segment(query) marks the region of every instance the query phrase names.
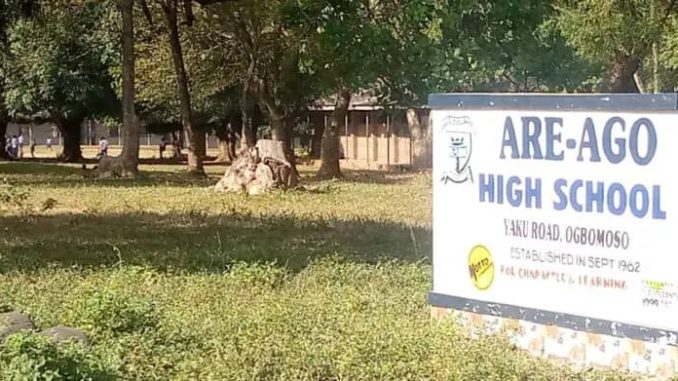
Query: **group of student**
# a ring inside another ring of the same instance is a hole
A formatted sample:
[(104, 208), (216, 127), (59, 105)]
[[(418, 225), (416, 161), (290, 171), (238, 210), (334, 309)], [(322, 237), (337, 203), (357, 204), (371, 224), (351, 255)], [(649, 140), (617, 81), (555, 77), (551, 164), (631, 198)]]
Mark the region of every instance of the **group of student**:
[[(5, 152), (11, 157), (15, 159), (22, 159), (24, 156), (24, 148), (25, 142), (23, 134), (8, 136), (7, 135), (5, 143)], [(108, 155), (108, 151), (109, 143), (105, 137), (100, 137), (97, 159)], [(31, 139), (30, 146), (30, 154), (32, 158), (35, 158), (35, 148), (36, 144), (35, 139)], [(46, 141), (46, 147), (50, 150), (52, 150), (53, 141), (50, 136)]]
[[(20, 134), (6, 137), (5, 150), (9, 156), (15, 159), (21, 159), (24, 155), (24, 147), (25, 143), (23, 133), (18, 133)], [(172, 144), (175, 150), (174, 155), (179, 157), (181, 154), (181, 143), (175, 136), (170, 143), (163, 137), (159, 145), (160, 157), (162, 160), (164, 151), (166, 150), (168, 145)], [(105, 137), (100, 137), (98, 147), (97, 160), (104, 156), (108, 156), (109, 141)], [(35, 158), (35, 150), (36, 144), (35, 139), (31, 139), (30, 144), (30, 154), (32, 158)], [(46, 148), (53, 151), (53, 138), (49, 136), (46, 140)]]
[[(6, 137), (5, 146), (5, 150), (7, 154), (11, 157), (15, 159), (19, 159), (23, 158), (24, 154), (24, 147), (25, 143), (23, 134), (20, 133), (18, 136), (14, 135)], [(30, 151), (31, 157), (35, 157), (35, 146), (36, 144), (34, 139), (31, 139), (30, 146)], [(48, 146), (51, 150), (51, 139), (48, 139)]]

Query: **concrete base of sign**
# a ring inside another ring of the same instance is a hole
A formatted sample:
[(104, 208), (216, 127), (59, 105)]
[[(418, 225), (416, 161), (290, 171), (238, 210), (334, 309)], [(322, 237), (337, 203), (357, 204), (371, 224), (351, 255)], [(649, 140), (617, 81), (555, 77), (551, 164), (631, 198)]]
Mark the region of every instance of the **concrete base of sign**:
[(491, 334), (504, 333), (519, 347), (536, 356), (550, 359), (563, 360), (576, 367), (599, 367), (648, 374), (660, 379), (667, 379), (678, 375), (678, 347), (671, 345), (654, 343), (574, 330), (550, 325), (539, 324), (522, 320), (485, 315), (439, 307), (432, 307), (432, 317), (439, 319), (453, 318), (460, 322), (473, 336), (480, 333)]

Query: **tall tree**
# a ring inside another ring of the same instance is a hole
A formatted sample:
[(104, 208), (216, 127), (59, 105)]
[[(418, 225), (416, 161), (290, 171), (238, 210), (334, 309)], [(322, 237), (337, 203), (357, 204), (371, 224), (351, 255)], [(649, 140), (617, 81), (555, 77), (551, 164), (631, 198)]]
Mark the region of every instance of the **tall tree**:
[(405, 114), (412, 141), (412, 165), (416, 168), (424, 168), (430, 166), (430, 152), (427, 148), (431, 137), (430, 132), (424, 130), (420, 121), (419, 108), (426, 104), (428, 93), (439, 91), (452, 91), (459, 90), (459, 85), (463, 78), (462, 72), (467, 69), (459, 54), (449, 53), (454, 47), (451, 42), (443, 40), (442, 23), (458, 25), (458, 19), (453, 19), (459, 12), (452, 12), (445, 2), (440, 0), (411, 0), (397, 1), (393, 0), (383, 3), (381, 22), (390, 32), (392, 44), (385, 57), (384, 68), (379, 74), (379, 80), (376, 88), (380, 103), (392, 112), (400, 112), (391, 108), (407, 107)]
[(591, 64), (577, 55), (558, 31), (552, 25), (552, 19), (557, 14), (553, 0), (537, 0), (526, 2), (522, 0), (497, 1), (493, 0), (480, 0), (457, 15), (449, 15), (459, 22), (457, 29), (448, 30), (444, 27), (444, 40), (454, 48), (459, 49), (460, 55), (471, 62), (467, 70), (472, 74), (470, 84), (474, 89), (525, 92), (551, 92), (580, 90), (583, 83), (600, 75), (600, 66)]
[(4, 93), (5, 85), (4, 75), (2, 69), (4, 65), (4, 60), (8, 58), (6, 53), (9, 49), (8, 40), (9, 27), (17, 20), (35, 15), (37, 7), (37, 0), (4, 0), (0, 2), (0, 159), (11, 159), (6, 150), (5, 143), (5, 137), (10, 117), (9, 112), (4, 101)]
[[(197, 6), (190, 11), (192, 20), (190, 28), (184, 27), (179, 30), (183, 65), (188, 83), (191, 111), (191, 121), (194, 128), (201, 132), (202, 142), (204, 146), (204, 133), (214, 131), (228, 149), (233, 148), (234, 139), (230, 138), (228, 144), (224, 139), (228, 132), (240, 134), (238, 119), (233, 117), (233, 113), (238, 109), (239, 91), (241, 87), (238, 83), (242, 72), (232, 66), (232, 47), (229, 41), (219, 30), (219, 26), (208, 12), (207, 8)], [(167, 44), (165, 33), (159, 34), (153, 24), (153, 19), (159, 16), (164, 18), (161, 8), (148, 8), (151, 29), (148, 22), (144, 25), (136, 45), (138, 54), (136, 76), (139, 87), (137, 99), (141, 107), (140, 116), (146, 128), (163, 133), (173, 131), (174, 127), (182, 122), (181, 100), (177, 91), (176, 68), (174, 64), (172, 47)], [(236, 130), (228, 129), (229, 124)], [(221, 160), (225, 159), (227, 155), (222, 155)]]
[(528, 2), (521, 0), (485, 0), (470, 2), (450, 2), (442, 0), (382, 0), (379, 22), (390, 30), (392, 43), (384, 61), (384, 68), (380, 74), (377, 88), (381, 104), (387, 106), (408, 107), (406, 118), (412, 138), (413, 167), (428, 167), (431, 161), (429, 147), (431, 135), (422, 128), (417, 109), (426, 103), (427, 95), (434, 92), (475, 91), (572, 91), (581, 88), (584, 81), (599, 74), (595, 66), (578, 57), (554, 28), (549, 25), (554, 9), (550, 0), (536, 0)]
[(603, 0), (559, 0), (557, 6), (559, 13), (556, 18), (557, 25), (569, 44), (575, 48), (583, 57), (606, 66), (608, 74), (607, 90), (611, 92), (633, 93), (639, 91), (638, 72), (644, 60), (651, 54), (652, 46), (661, 40), (661, 36), (676, 26), (671, 21), (676, 11), (677, 2), (673, 0), (633, 0), (625, 1)]
[[(230, 0), (155, 0), (154, 4), (158, 5), (163, 18), (170, 49), (176, 83), (176, 93), (178, 99), (182, 125), (188, 136), (188, 171), (193, 174), (204, 175), (203, 161), (206, 151), (204, 129), (194, 122), (194, 102), (191, 83), (191, 77), (187, 69), (186, 54), (182, 41), (183, 34), (180, 26), (192, 27), (196, 19), (196, 13), (194, 9), (194, 3), (203, 6), (226, 2)], [(153, 26), (153, 10), (146, 0), (142, 0), (142, 8), (149, 23)]]
[(42, 2), (38, 15), (33, 19), (16, 21), (9, 29), (7, 54), (3, 66), (5, 83), (4, 100), (11, 115), (38, 116), (49, 119), (57, 125), (64, 139), (64, 149), (60, 157), (64, 161), (74, 162), (81, 160), (80, 139), (81, 124), (85, 118), (119, 112), (118, 101), (112, 87), (113, 80), (109, 72), (109, 62), (105, 62), (106, 52), (102, 51), (108, 47), (100, 41), (99, 27), (101, 18), (111, 10), (106, 3), (87, 2), (83, 4), (74, 3), (66, 6)]
[(287, 1), (279, 0), (245, 0), (212, 8), (212, 17), (220, 32), (226, 38), (216, 38), (229, 51), (234, 51), (229, 57), (224, 57), (224, 62), (231, 62), (227, 65), (240, 71), (242, 117), (243, 125), (242, 141), (244, 146), (254, 145), (255, 137), (252, 127), (257, 105), (270, 124), (273, 139), (282, 141), (287, 160), (292, 164), (294, 174), (291, 178), (293, 182), (298, 180), (291, 143), (293, 132), (294, 114), (302, 105), (306, 105), (313, 93), (310, 78), (299, 70), (301, 41), (298, 35), (288, 27), (284, 19), (284, 12)]
[(324, 132), (321, 153), (321, 166), (317, 175), (322, 178), (334, 178), (342, 176), (339, 164), (339, 128), (343, 122), (350, 103), (351, 94), (375, 85), (380, 73), (386, 66), (387, 53), (392, 49), (392, 40), (388, 30), (380, 20), (381, 16), (379, 2), (372, 1), (348, 0), (325, 1), (321, 0), (300, 0), (287, 8), (288, 21), (296, 30), (298, 35), (303, 36), (303, 46), (300, 63), (304, 69), (317, 80), (320, 94), (334, 95), (336, 106), (329, 124)]
[[(162, 10), (167, 31), (172, 55), (172, 60), (174, 67), (181, 113), (182, 125), (188, 136), (188, 169), (189, 173), (200, 175), (204, 174), (203, 162), (205, 151), (205, 142), (204, 135), (193, 122), (193, 112), (191, 102), (191, 94), (189, 90), (189, 79), (186, 70), (183, 51), (180, 36), (179, 26), (180, 0), (156, 0)], [(180, 3), (188, 3), (187, 7), (182, 8), (188, 11), (185, 14), (187, 24), (192, 24), (193, 16), (191, 9), (190, 0), (184, 0)]]
[(122, 90), (123, 143), (123, 148), (121, 156), (122, 164), (122, 175), (125, 177), (135, 177), (138, 173), (139, 145), (139, 128), (135, 110), (135, 79), (134, 28), (134, 0), (120, 0), (119, 6), (122, 18), (122, 75), (123, 79)]

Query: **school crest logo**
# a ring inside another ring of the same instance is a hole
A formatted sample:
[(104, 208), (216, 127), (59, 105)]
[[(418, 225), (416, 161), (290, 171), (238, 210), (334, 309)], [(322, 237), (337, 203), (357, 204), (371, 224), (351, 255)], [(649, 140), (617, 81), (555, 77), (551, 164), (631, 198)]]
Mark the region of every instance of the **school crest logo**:
[(473, 182), (473, 174), (470, 164), (473, 148), (473, 126), (469, 117), (465, 116), (460, 117), (448, 116), (443, 121), (443, 125), (441, 128), (442, 135), (446, 145), (447, 154), (441, 181), (445, 184), (450, 182), (455, 183), (464, 183), (468, 181)]

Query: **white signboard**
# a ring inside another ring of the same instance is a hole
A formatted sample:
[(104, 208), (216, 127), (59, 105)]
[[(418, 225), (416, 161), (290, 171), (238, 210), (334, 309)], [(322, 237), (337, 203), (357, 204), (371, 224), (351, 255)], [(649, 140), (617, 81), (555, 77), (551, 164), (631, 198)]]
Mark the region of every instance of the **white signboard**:
[(434, 228), (434, 293), (481, 301), (562, 313), (671, 331), (678, 331), (678, 251), (673, 240), (678, 234), (678, 114), (657, 112), (649, 113), (471, 110), (433, 110), (431, 116), (433, 132)]

